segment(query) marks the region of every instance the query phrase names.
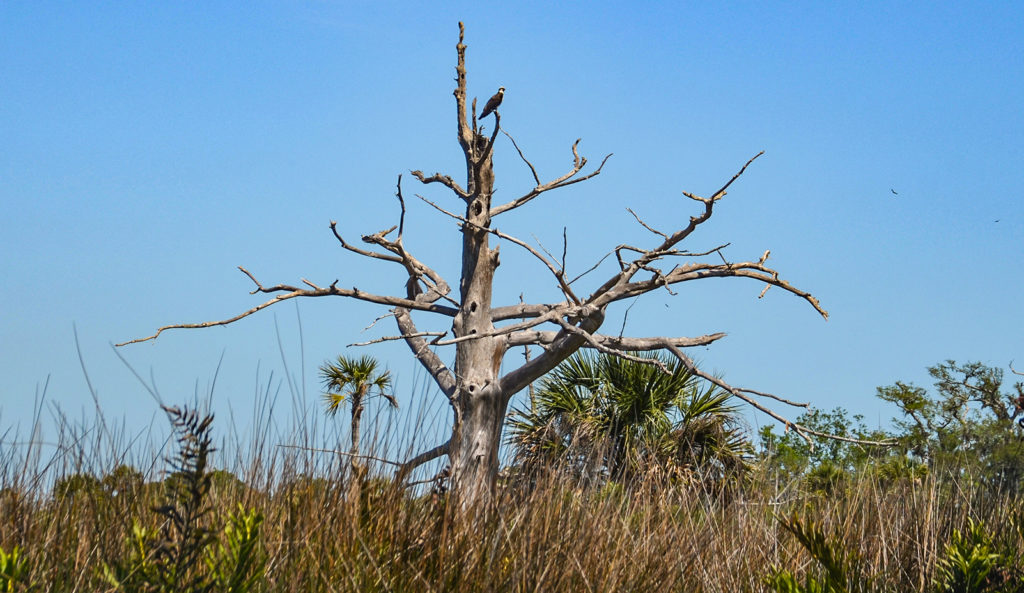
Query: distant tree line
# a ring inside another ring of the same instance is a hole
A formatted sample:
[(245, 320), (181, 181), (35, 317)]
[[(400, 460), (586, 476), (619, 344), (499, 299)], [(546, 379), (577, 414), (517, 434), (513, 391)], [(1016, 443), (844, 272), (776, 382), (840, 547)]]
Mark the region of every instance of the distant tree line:
[(1020, 492), (1024, 482), (1024, 383), (1016, 382), (1009, 390), (1003, 387), (1003, 370), (975, 362), (963, 364), (948, 360), (927, 369), (935, 382), (932, 390), (900, 381), (877, 389), (876, 397), (896, 406), (899, 412), (888, 429), (866, 427), (863, 416), (838, 407), (830, 411), (811, 410), (797, 419), (801, 424), (823, 432), (851, 435), (862, 439), (894, 441), (895, 446), (889, 448), (867, 447), (839, 441), (815, 438), (809, 443), (793, 433), (778, 434), (772, 425), (760, 430), (760, 463), (777, 477), (806, 479), (812, 487), (829, 490), (855, 475), (870, 472), (881, 478), (920, 478), (927, 474), (973, 480), (992, 488)]

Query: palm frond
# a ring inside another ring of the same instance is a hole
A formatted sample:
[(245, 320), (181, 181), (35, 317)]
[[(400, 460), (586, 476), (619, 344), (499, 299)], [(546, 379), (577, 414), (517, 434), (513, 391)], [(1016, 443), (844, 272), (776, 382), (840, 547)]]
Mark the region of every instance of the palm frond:
[(509, 444), (513, 446), (516, 462), (525, 465), (549, 465), (553, 462), (570, 471), (583, 470), (592, 475), (594, 466), (603, 467), (604, 474), (617, 478), (648, 473), (648, 468), (668, 464), (675, 468), (703, 466), (718, 468), (714, 473), (744, 466), (750, 447), (735, 421), (736, 406), (732, 404), (731, 395), (712, 386), (701, 389), (697, 379), (678, 362), (654, 353), (632, 353), (637, 357), (659, 361), (674, 372), (667, 374), (654, 365), (602, 354), (580, 352), (560, 364), (540, 382), (530, 410), (514, 408), (509, 420)]

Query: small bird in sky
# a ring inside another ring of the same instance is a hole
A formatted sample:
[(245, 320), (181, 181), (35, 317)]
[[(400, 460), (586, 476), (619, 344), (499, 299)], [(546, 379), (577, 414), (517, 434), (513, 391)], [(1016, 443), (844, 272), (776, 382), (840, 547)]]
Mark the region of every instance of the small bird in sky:
[(497, 93), (490, 98), (485, 105), (479, 117), (482, 119), (493, 112), (502, 102), (505, 89), (504, 87), (500, 87)]
[(897, 193), (894, 189), (890, 188), (890, 190), (894, 195), (898, 195), (898, 191)]

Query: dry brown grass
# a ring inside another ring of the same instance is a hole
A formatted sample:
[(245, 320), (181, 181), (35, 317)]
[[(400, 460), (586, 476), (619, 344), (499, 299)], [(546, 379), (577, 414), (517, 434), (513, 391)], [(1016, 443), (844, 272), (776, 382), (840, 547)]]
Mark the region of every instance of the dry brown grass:
[[(359, 506), (346, 499), (345, 461), (324, 462), (322, 454), (306, 450), (270, 447), (260, 442), (246, 445), (252, 461), (231, 468), (242, 480), (215, 479), (210, 496), (214, 522), (241, 503), (264, 514), (262, 545), (268, 558), (263, 591), (465, 591), (710, 592), (763, 591), (762, 579), (775, 564), (801, 572), (813, 565), (808, 555), (778, 524), (777, 517), (797, 514), (822, 526), (859, 554), (879, 591), (925, 591), (929, 586), (937, 559), (952, 530), (964, 527), (969, 517), (984, 522), (999, 540), (1012, 512), (1021, 512), (1021, 501), (948, 480), (882, 482), (865, 478), (830, 496), (781, 489), (757, 477), (726, 492), (669, 484), (585, 491), (563, 482), (536, 483), (528, 492), (508, 482), (491, 508), (467, 515), (454, 512), (444, 497), (417, 491), (398, 491), (384, 478), (367, 482)], [(161, 518), (148, 509), (161, 501), (164, 492), (158, 483), (122, 487), (114, 497), (100, 480), (128, 458), (110, 452), (127, 450), (98, 436), (90, 442), (65, 433), (61, 441), (78, 445), (62, 447), (52, 457), (22, 458), (10, 449), (1, 452), (0, 549), (22, 548), (33, 581), (41, 591), (105, 591), (99, 576), (103, 563), (125, 556), (125, 541), (135, 521), (156, 529)], [(99, 478), (58, 493), (49, 485), (79, 471)], [(161, 466), (163, 454), (137, 455), (135, 467)], [(233, 445), (221, 446), (220, 459), (242, 459)]]

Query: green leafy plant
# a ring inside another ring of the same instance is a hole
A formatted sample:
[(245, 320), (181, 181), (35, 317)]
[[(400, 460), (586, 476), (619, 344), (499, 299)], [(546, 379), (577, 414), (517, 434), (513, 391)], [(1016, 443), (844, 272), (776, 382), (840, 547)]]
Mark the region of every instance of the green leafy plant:
[[(697, 377), (689, 373), (678, 361), (651, 353), (631, 353), (633, 357), (650, 360), (646, 363), (610, 355), (580, 352), (564, 362), (542, 380), (528, 409), (515, 409), (509, 421), (510, 443), (514, 448), (515, 463), (525, 469), (554, 467), (598, 485), (607, 479), (629, 481), (652, 474), (673, 475), (694, 471), (719, 476), (744, 470), (749, 447), (735, 420), (736, 411), (729, 394), (716, 388), (700, 389)], [(666, 374), (658, 364), (672, 371)]]
[(845, 549), (837, 536), (830, 537), (815, 522), (801, 520), (796, 514), (788, 519), (778, 519), (781, 526), (793, 536), (818, 564), (818, 570), (807, 572), (802, 584), (790, 570), (775, 567), (763, 581), (776, 593), (848, 593), (870, 591), (869, 582), (862, 576), (859, 559), (856, 553)]
[(16, 591), (20, 591), (28, 588), (28, 564), (27, 559), (23, 556), (19, 547), (15, 545), (9, 553), (0, 546), (0, 591), (7, 593), (12, 593)]
[(127, 559), (103, 564), (102, 569), (103, 580), (118, 591), (134, 592), (153, 591), (162, 590), (155, 584), (159, 582), (159, 575), (155, 561), (154, 546), (157, 537), (154, 532), (147, 529), (136, 521), (133, 525), (131, 535), (126, 542), (127, 552)]
[(266, 558), (259, 546), (260, 529), (263, 521), (263, 515), (253, 510), (246, 510), (240, 503), (229, 517), (223, 529), (223, 540), (215, 549), (208, 548), (206, 562), (208, 569), (213, 576), (214, 590), (226, 593), (244, 593), (253, 590), (262, 577)]
[(995, 551), (991, 538), (984, 528), (982, 523), (969, 518), (967, 528), (962, 533), (959, 529), (954, 530), (951, 538), (945, 549), (945, 554), (937, 563), (934, 581), (936, 593), (972, 593), (1003, 592), (1003, 582), (1000, 569), (1005, 560), (1002, 555)]
[[(205, 562), (208, 578), (203, 580), (201, 586), (187, 591), (212, 591), (220, 593), (245, 593), (254, 590), (263, 577), (266, 558), (259, 544), (260, 529), (264, 519), (262, 513), (244, 508), (240, 503), (236, 510), (230, 514), (221, 533), (221, 539), (215, 544), (204, 547)], [(129, 592), (169, 591), (157, 560), (158, 533), (142, 526), (136, 521), (128, 541), (127, 561), (103, 565), (103, 580), (117, 590)]]

